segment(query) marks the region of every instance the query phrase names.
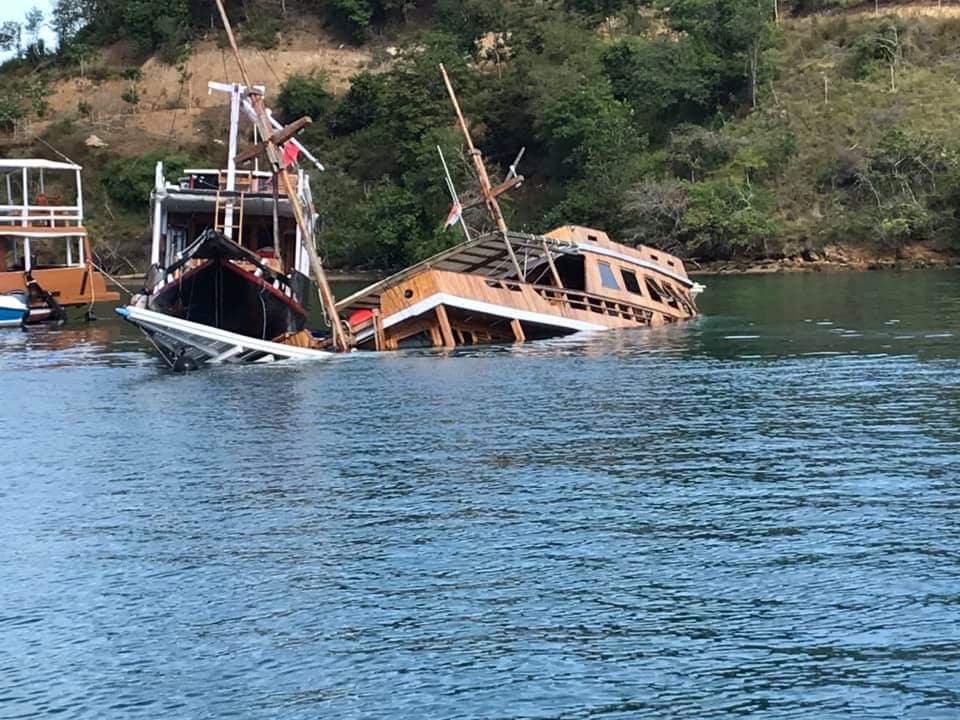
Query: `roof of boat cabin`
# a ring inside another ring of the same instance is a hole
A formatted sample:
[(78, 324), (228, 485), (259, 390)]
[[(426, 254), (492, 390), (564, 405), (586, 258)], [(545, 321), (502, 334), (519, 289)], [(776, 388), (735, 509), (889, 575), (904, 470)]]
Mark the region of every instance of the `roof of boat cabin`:
[[(587, 252), (604, 255), (662, 273), (687, 286), (692, 285), (679, 258), (644, 246), (632, 247), (613, 242), (604, 232), (579, 226), (568, 225), (556, 229), (542, 236), (515, 232), (507, 233), (519, 261), (527, 270), (546, 264), (544, 243), (555, 257), (565, 254), (579, 254)], [(494, 277), (508, 278), (516, 276), (503, 239), (499, 233), (490, 233), (461, 243), (360, 290), (337, 303), (338, 310), (378, 307), (380, 293), (426, 268)]]
[(20, 170), (24, 168), (31, 169), (66, 170), (82, 170), (82, 167), (76, 164), (39, 159), (28, 159), (9, 158), (5, 159), (0, 159), (0, 174), (7, 174), (7, 171)]

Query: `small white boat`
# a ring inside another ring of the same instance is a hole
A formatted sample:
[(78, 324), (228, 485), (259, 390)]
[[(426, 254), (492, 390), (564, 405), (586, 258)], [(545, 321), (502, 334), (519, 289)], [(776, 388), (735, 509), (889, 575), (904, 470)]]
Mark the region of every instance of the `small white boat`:
[(26, 293), (20, 292), (14, 292), (0, 295), (0, 327), (19, 327), (25, 322), (30, 311), (28, 306)]
[(119, 315), (141, 329), (156, 347), (162, 356), (177, 370), (193, 369), (203, 363), (262, 363), (286, 360), (321, 360), (331, 358), (333, 353), (313, 348), (258, 339), (132, 305), (115, 309)]

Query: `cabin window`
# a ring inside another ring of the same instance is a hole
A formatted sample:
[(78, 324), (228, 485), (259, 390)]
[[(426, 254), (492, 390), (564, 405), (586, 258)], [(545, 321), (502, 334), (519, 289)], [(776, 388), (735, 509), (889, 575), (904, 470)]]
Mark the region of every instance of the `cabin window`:
[(644, 276), (646, 287), (651, 299), (657, 302), (664, 302), (663, 294), (662, 290), (653, 279), (647, 276)]
[(635, 272), (625, 269), (621, 269), (621, 274), (626, 290), (637, 295), (643, 295)]
[(602, 286), (609, 289), (619, 290), (620, 288), (610, 264), (605, 262), (598, 262), (598, 265)]
[(595, 235), (588, 234), (587, 237), (589, 241), (594, 242), (598, 242), (599, 238)]

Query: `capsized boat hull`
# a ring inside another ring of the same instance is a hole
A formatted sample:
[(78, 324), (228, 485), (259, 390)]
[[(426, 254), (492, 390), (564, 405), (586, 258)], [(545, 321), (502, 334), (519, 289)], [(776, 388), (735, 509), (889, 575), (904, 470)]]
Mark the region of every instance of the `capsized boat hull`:
[(261, 363), (285, 360), (322, 360), (332, 357), (332, 353), (316, 349), (258, 339), (146, 309), (132, 306), (115, 309), (117, 313), (126, 320), (141, 329), (155, 345), (165, 359), (172, 364), (183, 357), (188, 358), (198, 365), (204, 363)]

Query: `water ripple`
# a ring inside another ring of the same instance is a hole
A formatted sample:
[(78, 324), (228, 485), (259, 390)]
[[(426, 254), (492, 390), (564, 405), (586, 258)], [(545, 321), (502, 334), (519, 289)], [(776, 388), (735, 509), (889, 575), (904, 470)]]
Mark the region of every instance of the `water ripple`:
[(0, 717), (529, 718), (727, 718), (943, 718), (960, 716), (960, 314), (956, 273), (901, 276), (720, 278), (710, 281), (705, 318), (689, 325), (635, 332), (588, 334), (522, 346), (355, 356), (312, 367), (240, 367), (175, 377), (149, 355), (140, 338), (116, 322), (0, 335), (0, 385), (10, 429), (6, 478), (0, 492)]

